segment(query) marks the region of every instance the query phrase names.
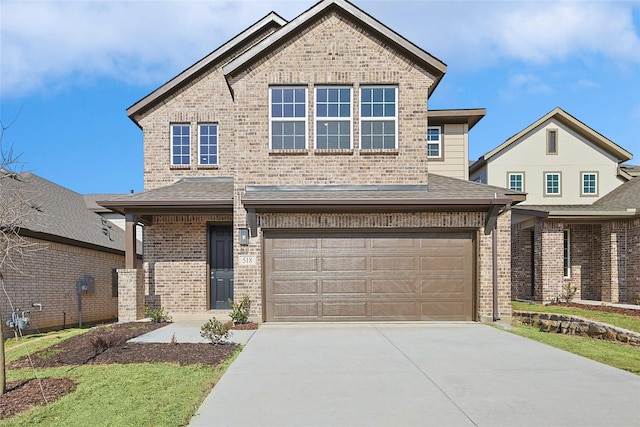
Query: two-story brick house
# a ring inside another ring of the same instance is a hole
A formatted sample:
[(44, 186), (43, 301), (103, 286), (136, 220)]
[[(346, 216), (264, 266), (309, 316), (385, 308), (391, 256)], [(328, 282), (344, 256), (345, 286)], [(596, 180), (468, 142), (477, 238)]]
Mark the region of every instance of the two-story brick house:
[(640, 205), (637, 194), (638, 180), (632, 176), (633, 168), (621, 165), (632, 158), (631, 153), (561, 109), (556, 108), (484, 155), (470, 167), (470, 180), (527, 192), (527, 200), (512, 210), (512, 287), (513, 298), (524, 298), (547, 302), (560, 297), (574, 287), (576, 298), (617, 302), (635, 302), (640, 296)]
[(140, 318), (143, 304), (159, 305), (174, 313), (227, 307), (227, 298), (251, 297), (252, 315), (264, 321), (363, 320), (478, 320), (510, 315), (510, 206), (524, 199), (524, 193), (467, 182), (468, 132), (484, 115), (484, 110), (427, 110), (428, 99), (446, 72), (446, 65), (347, 1), (321, 1), (289, 23), (273, 12), (128, 109), (128, 116), (143, 130), (145, 191), (102, 204), (127, 216), (129, 252), (134, 250), (133, 228), (136, 222), (144, 222), (144, 269), (135, 270), (128, 255), (128, 269), (120, 271), (120, 318)]

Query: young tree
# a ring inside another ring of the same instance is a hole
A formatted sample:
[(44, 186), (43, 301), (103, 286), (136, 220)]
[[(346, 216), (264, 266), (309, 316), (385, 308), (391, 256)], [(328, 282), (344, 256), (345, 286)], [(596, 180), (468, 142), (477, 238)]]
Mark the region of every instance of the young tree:
[[(25, 254), (36, 249), (35, 244), (22, 237), (19, 231), (26, 225), (29, 215), (33, 208), (29, 202), (29, 197), (20, 183), (21, 178), (18, 159), (14, 154), (11, 146), (7, 147), (4, 140), (6, 131), (16, 120), (6, 125), (0, 119), (0, 279), (1, 299), (8, 296), (5, 285), (5, 274), (10, 270), (22, 272), (21, 267), (24, 263)], [(6, 391), (6, 378), (4, 344), (4, 338), (0, 332), (0, 395)], [(5, 321), (2, 311), (2, 306), (0, 303), (0, 330)]]

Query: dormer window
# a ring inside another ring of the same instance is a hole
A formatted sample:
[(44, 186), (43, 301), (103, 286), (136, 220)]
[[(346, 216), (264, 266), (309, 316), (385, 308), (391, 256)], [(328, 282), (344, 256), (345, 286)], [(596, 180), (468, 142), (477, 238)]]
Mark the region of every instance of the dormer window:
[(554, 154), (552, 155), (558, 154), (558, 133), (557, 129), (548, 129), (547, 132), (547, 154)]
[(276, 150), (294, 150), (306, 148), (307, 132), (307, 118), (306, 87), (274, 87), (270, 89), (270, 133), (271, 149)]

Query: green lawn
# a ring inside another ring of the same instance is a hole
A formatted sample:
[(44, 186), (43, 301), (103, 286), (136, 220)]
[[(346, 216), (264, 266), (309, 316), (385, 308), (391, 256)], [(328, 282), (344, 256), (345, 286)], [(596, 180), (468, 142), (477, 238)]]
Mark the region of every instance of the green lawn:
[(582, 317), (605, 323), (640, 333), (640, 317), (627, 316), (615, 313), (611, 313), (579, 308), (567, 307), (550, 305), (548, 306), (540, 304), (533, 304), (525, 302), (513, 302), (512, 303), (513, 309), (517, 311), (524, 311), (540, 313), (558, 314)]
[[(69, 377), (79, 383), (75, 391), (50, 404), (0, 422), (0, 426), (24, 426), (28, 425), (51, 426), (177, 426), (186, 425), (208, 393), (239, 353), (239, 349), (223, 364), (215, 367), (198, 365), (182, 366), (164, 363), (140, 364), (89, 365), (38, 370), (38, 377)], [(27, 345), (32, 353), (85, 330), (58, 332), (30, 338), (22, 344), (6, 343), (7, 360), (17, 359), (16, 353), (24, 354)], [(7, 381), (32, 378), (34, 374), (30, 369), (7, 371)]]
[[(524, 325), (518, 322), (514, 323), (512, 333), (583, 356), (602, 363), (640, 375), (640, 348), (626, 344), (621, 343), (544, 331), (536, 327)], [(546, 306), (539, 304), (533, 304), (521, 302), (512, 302), (513, 310), (574, 316), (585, 318), (634, 331), (640, 332), (640, 317), (635, 317), (586, 309), (558, 306)]]
[(584, 337), (567, 335), (543, 331), (535, 327), (519, 324), (515, 324), (512, 333), (564, 350), (577, 354), (602, 363), (640, 375), (640, 348), (625, 344)]

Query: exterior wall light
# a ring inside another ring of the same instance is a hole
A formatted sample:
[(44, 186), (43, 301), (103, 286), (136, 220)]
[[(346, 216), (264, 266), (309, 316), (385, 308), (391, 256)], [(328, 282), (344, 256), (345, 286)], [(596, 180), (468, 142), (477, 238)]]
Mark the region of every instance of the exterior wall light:
[(238, 229), (239, 233), (239, 244), (242, 246), (248, 246), (249, 244), (249, 229), (247, 228), (240, 228)]

